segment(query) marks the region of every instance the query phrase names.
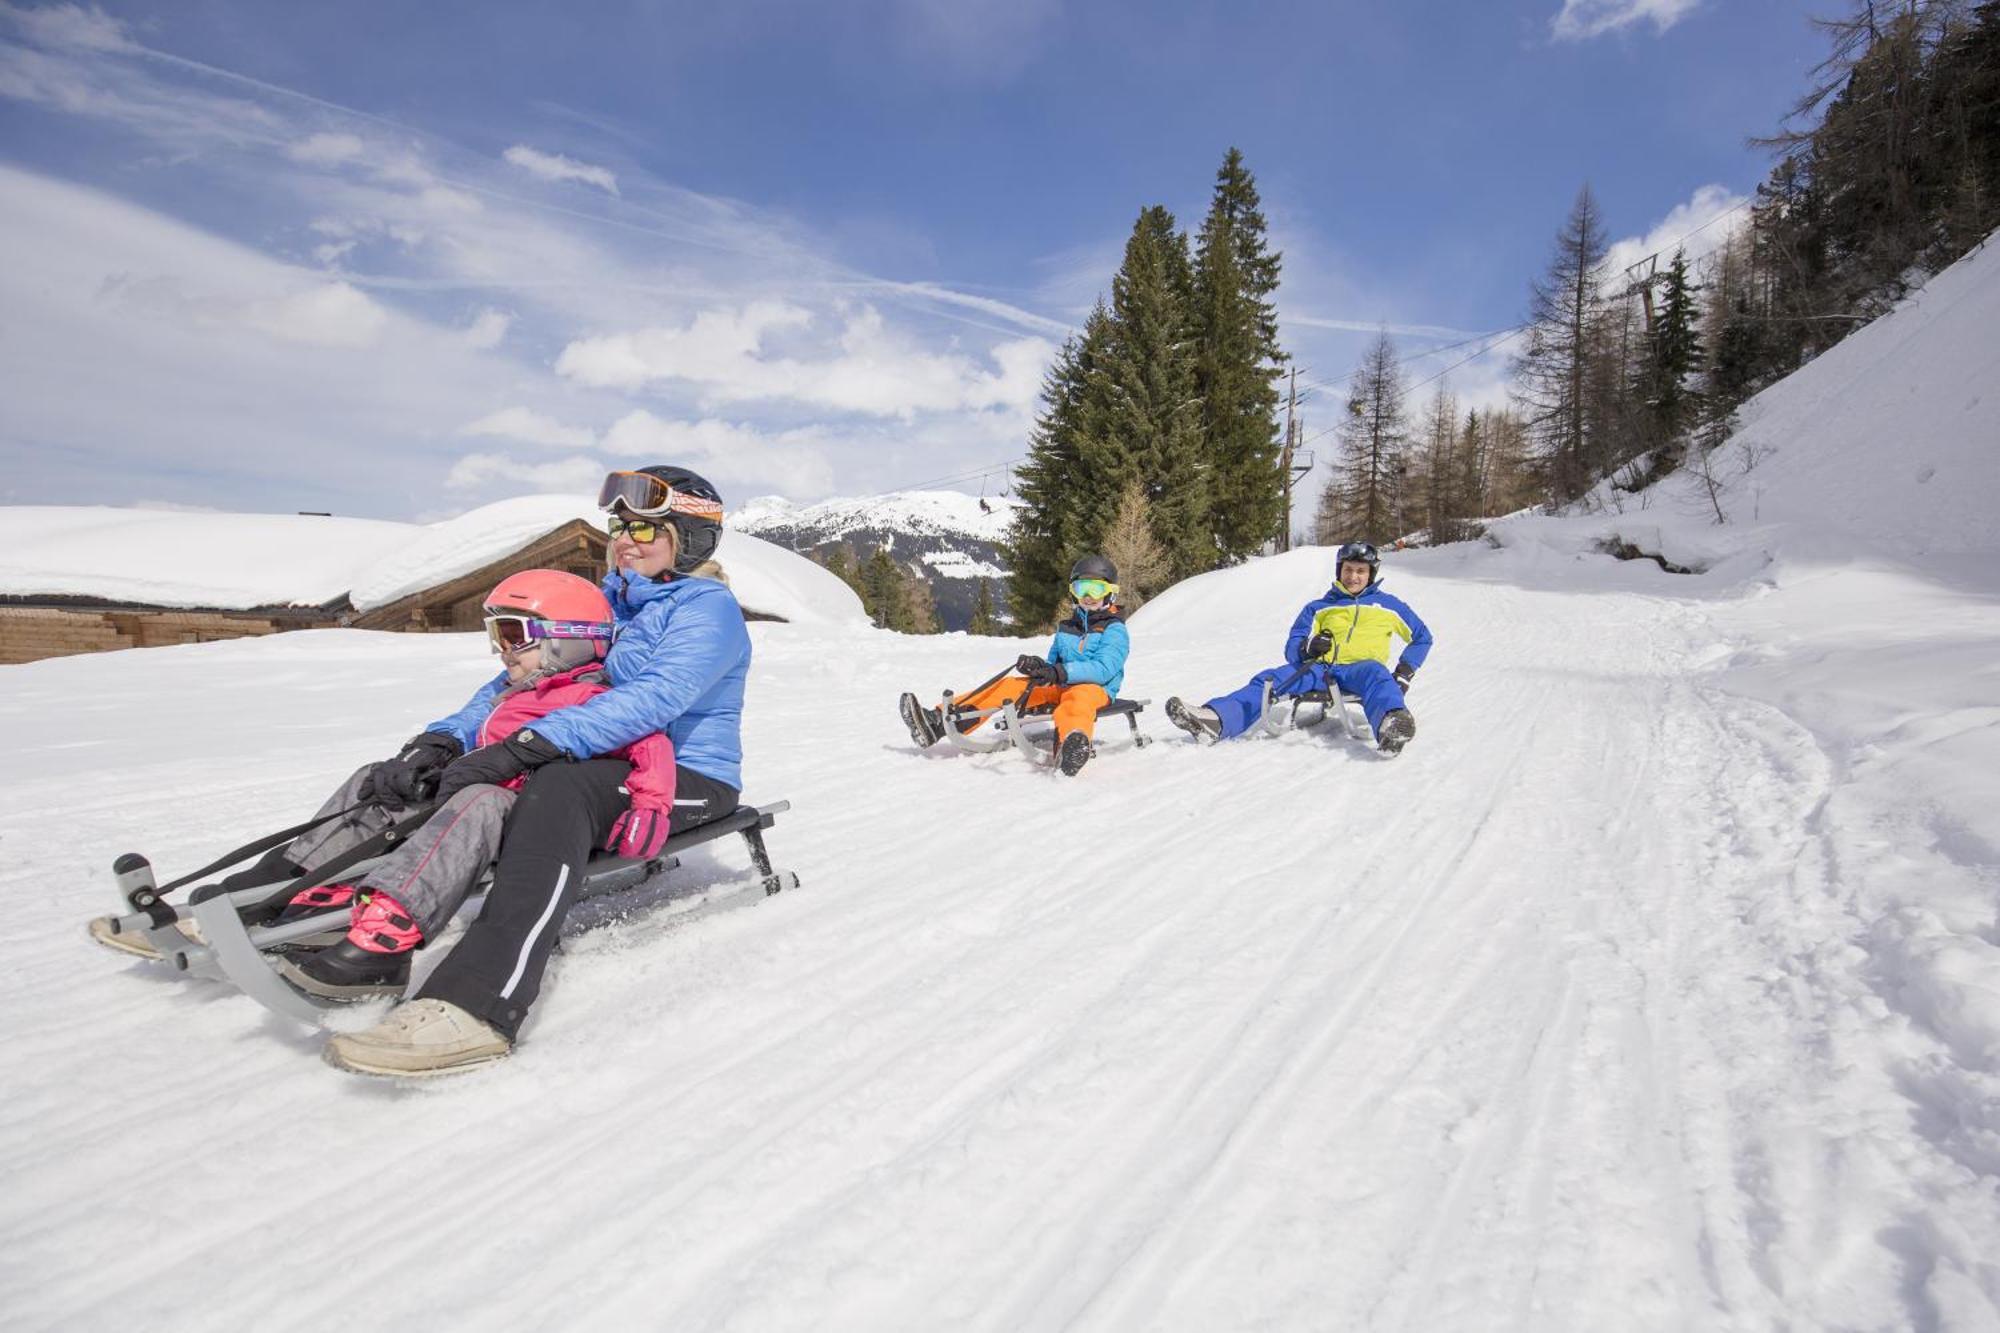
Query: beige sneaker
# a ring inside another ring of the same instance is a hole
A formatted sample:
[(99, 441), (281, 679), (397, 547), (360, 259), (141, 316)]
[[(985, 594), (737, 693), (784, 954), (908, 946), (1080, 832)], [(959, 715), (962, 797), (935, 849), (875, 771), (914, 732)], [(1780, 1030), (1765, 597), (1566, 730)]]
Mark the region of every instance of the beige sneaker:
[(512, 1042), (488, 1025), (455, 1005), (441, 1000), (427, 998), (408, 1001), (394, 1009), (380, 1024), (359, 1032), (332, 1036), (326, 1048), (326, 1059), (335, 1066), (355, 1072), (402, 1077), (423, 1077), (451, 1073), (499, 1060), (510, 1054)]

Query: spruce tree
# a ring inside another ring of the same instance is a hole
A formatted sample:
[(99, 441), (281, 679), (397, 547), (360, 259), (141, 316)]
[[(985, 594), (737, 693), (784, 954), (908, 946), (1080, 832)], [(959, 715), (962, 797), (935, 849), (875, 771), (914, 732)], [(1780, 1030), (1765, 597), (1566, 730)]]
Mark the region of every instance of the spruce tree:
[(1001, 628), (996, 612), (990, 582), (982, 577), (979, 581), (967, 633), (980, 636), (991, 636), (1000, 634)]
[(1278, 344), (1275, 297), (1281, 257), (1267, 249), (1266, 225), (1255, 184), (1238, 149), (1231, 148), (1218, 172), (1208, 213), (1200, 231), (1195, 268), (1194, 318), (1197, 330), (1196, 389), (1201, 405), (1202, 448), (1207, 470), (1208, 522), (1222, 560), (1235, 560), (1256, 552), (1290, 520), (1283, 512), (1284, 486), (1276, 419), (1278, 374), (1285, 357)]
[(1702, 353), (1697, 296), (1700, 288), (1691, 281), (1684, 251), (1677, 250), (1666, 275), (1643, 363), (1640, 392), (1659, 439), (1672, 452), (1678, 452), (1680, 438), (1691, 422), (1694, 392), (1689, 383), (1701, 366)]
[(1101, 370), (1113, 336), (1111, 316), (1100, 300), (1087, 319), (1082, 333), (1067, 340), (1044, 378), (1040, 410), (1031, 433), (1027, 460), (1015, 471), (1014, 493), (1021, 502), (1002, 547), (1008, 571), (1008, 600), (1015, 625), (1032, 631), (1055, 622), (1071, 562), (1095, 538), (1085, 457), (1085, 436), (1102, 433), (1106, 391)]
[(904, 613), (902, 591), (902, 572), (886, 547), (878, 547), (861, 569), (861, 588), (864, 606), (877, 628), (903, 629)]
[(1176, 231), (1171, 213), (1156, 205), (1140, 212), (1112, 287), (1111, 337), (1101, 366), (1090, 375), (1086, 399), (1103, 405), (1102, 433), (1087, 426), (1081, 434), (1083, 500), (1092, 543), (1112, 520), (1127, 481), (1136, 475), (1145, 488), (1155, 536), (1166, 551), (1176, 580), (1217, 566), (1219, 553), (1209, 529), (1209, 509), (1194, 368), (1195, 356), (1191, 307), (1193, 274), (1185, 235)]

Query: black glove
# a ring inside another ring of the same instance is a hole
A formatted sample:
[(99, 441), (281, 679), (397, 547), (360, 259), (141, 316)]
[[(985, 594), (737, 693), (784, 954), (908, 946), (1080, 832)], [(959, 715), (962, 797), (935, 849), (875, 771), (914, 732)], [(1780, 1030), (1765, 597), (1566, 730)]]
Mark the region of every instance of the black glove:
[(1059, 682), (1062, 678), (1061, 668), (1039, 657), (1031, 655), (1023, 655), (1017, 659), (1016, 669), (1033, 684), (1042, 685)]
[(412, 738), (398, 755), (377, 765), (357, 792), (362, 800), (399, 804), (408, 804), (420, 799), (424, 790), (440, 771), (463, 753), (463, 746), (455, 737), (445, 733), (432, 731)]
[(435, 799), (441, 802), (466, 787), (477, 784), (499, 785), (540, 766), (567, 757), (564, 752), (525, 727), (503, 742), (476, 748), (450, 764), (439, 779)]
[(1399, 662), (1393, 673), (1394, 679), (1406, 696), (1416, 670), (1414, 666), (1406, 662)]
[(1333, 637), (1330, 632), (1323, 630), (1310, 637), (1303, 650), (1303, 660), (1309, 662), (1323, 657), (1333, 649)]

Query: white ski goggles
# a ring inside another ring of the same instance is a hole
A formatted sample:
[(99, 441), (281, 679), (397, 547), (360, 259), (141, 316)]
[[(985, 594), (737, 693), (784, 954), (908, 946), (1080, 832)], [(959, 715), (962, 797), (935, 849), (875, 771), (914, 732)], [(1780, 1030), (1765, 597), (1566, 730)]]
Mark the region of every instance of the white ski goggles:
[(652, 474), (643, 472), (611, 472), (605, 479), (598, 498), (598, 508), (608, 511), (620, 506), (632, 513), (645, 516), (657, 516), (672, 512), (683, 513), (720, 523), (725, 511), (720, 501), (697, 496), (674, 488)]
[(484, 624), (491, 651), (495, 653), (515, 652), (546, 639), (586, 639), (608, 641), (612, 638), (612, 625), (602, 622), (552, 621), (529, 616), (504, 614), (485, 616)]

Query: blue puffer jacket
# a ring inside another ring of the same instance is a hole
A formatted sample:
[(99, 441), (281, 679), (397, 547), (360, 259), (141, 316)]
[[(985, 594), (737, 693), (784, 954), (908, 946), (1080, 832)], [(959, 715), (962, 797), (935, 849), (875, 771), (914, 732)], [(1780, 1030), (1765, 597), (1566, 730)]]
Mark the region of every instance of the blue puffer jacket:
[[(673, 744), (677, 763), (741, 791), (741, 715), (751, 647), (739, 604), (723, 583), (690, 577), (662, 582), (614, 570), (602, 583), (618, 627), (605, 664), (613, 688), (586, 702), (551, 712), (534, 725), (535, 732), (573, 756), (586, 758), (615, 751), (653, 732), (664, 732)], [(463, 709), (427, 728), (457, 736), (469, 749), (505, 680), (504, 672), (477, 692)]]
[(1060, 624), (1047, 654), (1047, 661), (1064, 664), (1066, 682), (1070, 684), (1094, 683), (1099, 685), (1113, 698), (1117, 698), (1130, 648), (1130, 639), (1121, 613), (1111, 606), (1092, 613), (1079, 607), (1071, 617)]

